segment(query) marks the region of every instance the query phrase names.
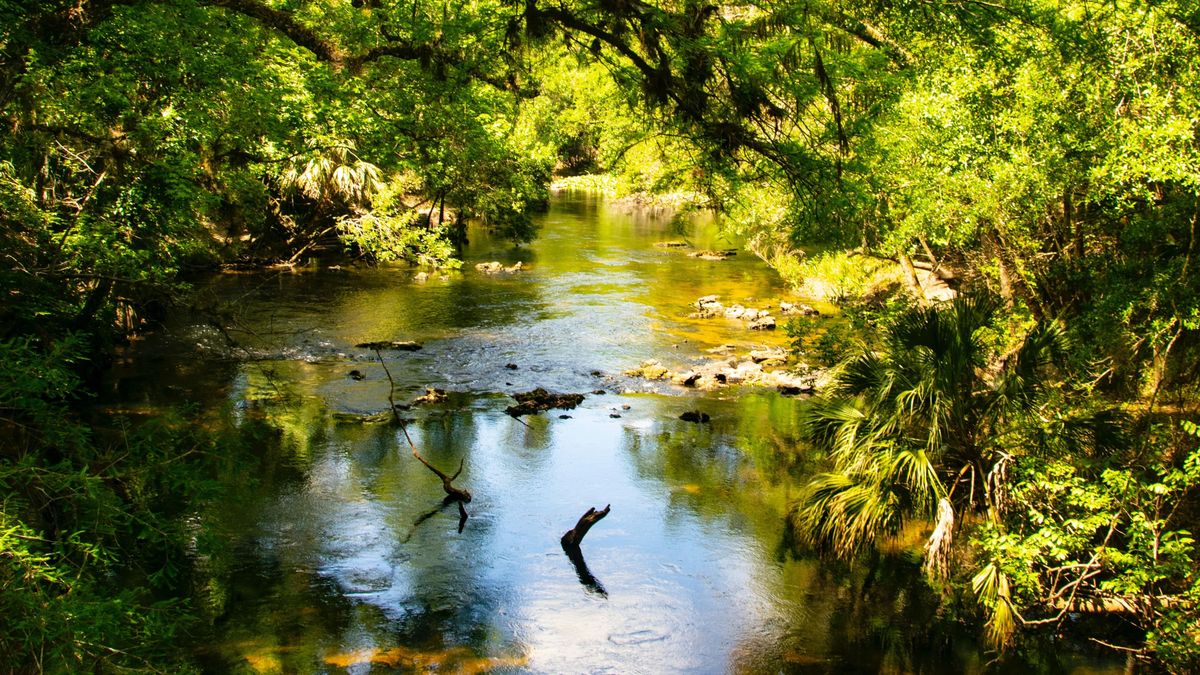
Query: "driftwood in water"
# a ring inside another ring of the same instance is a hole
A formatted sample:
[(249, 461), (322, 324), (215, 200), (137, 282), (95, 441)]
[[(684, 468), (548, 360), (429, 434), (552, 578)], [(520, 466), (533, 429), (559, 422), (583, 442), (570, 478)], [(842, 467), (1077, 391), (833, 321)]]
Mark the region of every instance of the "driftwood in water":
[[(460, 466), (453, 476), (448, 476), (443, 472), (432, 465), (420, 455), (405, 426), (401, 424), (402, 431), (412, 451), (412, 455), (442, 480), (444, 490), (448, 496), (444, 499), (446, 504), (456, 501), (460, 503), (469, 503), (472, 499), (470, 492), (453, 486), (452, 482), (461, 474), (465, 460), (460, 461)], [(466, 509), (460, 509), (464, 514)]]
[(435, 467), (423, 458), (414, 447), (412, 451), (413, 456), (417, 459), (442, 480), (444, 490), (447, 494), (446, 501), (448, 503), (454, 501), (462, 503), (468, 503), (473, 499), (469, 491), (453, 486), (452, 482), (461, 474), (465, 460), (460, 461), (460, 466), (453, 476), (448, 476), (443, 472)]
[(374, 351), (384, 371), (389, 383), (388, 402), (393, 424), (402, 425), (402, 421), (399, 415), (398, 407), (394, 400), (395, 390), (395, 382), (378, 348), (377, 347)]
[(597, 510), (593, 507), (588, 509), (580, 518), (575, 527), (564, 534), (560, 541), (562, 546), (569, 554), (574, 550), (578, 550), (583, 539), (591, 528), (594, 525), (608, 515), (611, 505), (607, 505), (603, 510)]

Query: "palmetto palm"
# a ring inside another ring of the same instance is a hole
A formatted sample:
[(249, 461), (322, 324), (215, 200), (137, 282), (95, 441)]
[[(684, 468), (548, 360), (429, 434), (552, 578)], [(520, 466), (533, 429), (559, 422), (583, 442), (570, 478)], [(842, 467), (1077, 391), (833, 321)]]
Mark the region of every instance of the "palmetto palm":
[(996, 506), (996, 470), (1008, 455), (997, 441), (1011, 422), (1035, 409), (1042, 399), (1044, 368), (1064, 352), (1063, 334), (1057, 324), (1043, 322), (1028, 332), (1018, 348), (1001, 358), (982, 339), (995, 314), (996, 304), (990, 297), (962, 297), (945, 305), (911, 309), (885, 327), (879, 351), (865, 351), (844, 361), (830, 396), (814, 401), (806, 419), (813, 442), (828, 452), (835, 468), (812, 479), (794, 513), (799, 529), (813, 543), (846, 557), (914, 519), (938, 523), (927, 547), (927, 570), (944, 571), (956, 513)]
[(380, 190), (383, 180), (380, 168), (358, 157), (353, 146), (344, 143), (318, 149), (316, 153), (308, 157), (298, 157), (282, 176), (281, 182), (287, 188), (305, 196), (322, 206), (338, 200), (349, 206), (360, 206), (368, 202), (371, 196)]

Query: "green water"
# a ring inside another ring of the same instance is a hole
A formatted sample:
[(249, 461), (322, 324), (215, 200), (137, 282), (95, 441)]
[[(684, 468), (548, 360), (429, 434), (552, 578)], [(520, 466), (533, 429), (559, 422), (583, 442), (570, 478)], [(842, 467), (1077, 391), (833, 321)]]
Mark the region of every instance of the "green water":
[[(701, 261), (653, 243), (684, 238), (699, 248), (731, 248), (712, 221), (638, 218), (589, 199), (559, 197), (542, 218), (540, 239), (519, 250), (474, 231), (464, 270), (417, 281), (411, 268), (345, 268), (221, 276), (202, 290), (232, 312), (225, 318), (237, 348), (199, 317), (182, 320), (140, 348), (115, 385), (113, 397), (128, 408), (185, 402), (199, 405), (213, 425), (235, 425), (262, 445), (258, 465), (228, 479), (231, 498), (196, 516), (197, 601), (212, 625), (192, 649), (212, 672), (536, 672), (540, 673), (783, 672), (979, 672), (990, 659), (971, 630), (935, 616), (936, 600), (923, 588), (916, 561), (901, 557), (846, 567), (820, 561), (795, 549), (784, 514), (814, 463), (798, 439), (799, 401), (766, 390), (729, 389), (706, 393), (624, 377), (621, 372), (653, 357), (675, 371), (707, 358), (706, 349), (732, 343), (738, 352), (785, 343), (783, 335), (748, 331), (739, 320), (686, 318), (693, 300), (708, 293), (756, 307), (797, 299), (763, 264), (744, 253), (724, 262)], [(390, 425), (353, 420), (386, 411), (389, 382), (373, 351), (353, 347), (368, 340), (419, 340), (421, 352), (383, 352), (401, 403), (434, 386), (451, 392), (447, 401), (405, 411), (413, 441), (430, 462), (447, 470), (464, 465), (458, 484), (475, 494), (463, 524), (455, 507), (443, 508), (440, 482), (412, 457), (402, 432)], [(1068, 646), (1049, 646), (1001, 668), (1017, 672), (1116, 672), (1121, 664), (1091, 660)], [(580, 408), (515, 420), (503, 413), (513, 394), (536, 387), (587, 395)], [(582, 565), (565, 556), (557, 540), (588, 507), (613, 508), (587, 535)], [(484, 276), (473, 264), (493, 260), (526, 267), (518, 274)], [(711, 415), (706, 425), (678, 420), (689, 409)]]

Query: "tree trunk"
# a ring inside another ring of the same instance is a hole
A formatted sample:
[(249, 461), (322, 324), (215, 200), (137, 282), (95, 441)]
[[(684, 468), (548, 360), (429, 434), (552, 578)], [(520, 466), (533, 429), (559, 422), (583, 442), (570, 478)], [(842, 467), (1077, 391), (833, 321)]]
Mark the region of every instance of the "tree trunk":
[(1045, 310), (1032, 289), (1021, 275), (1015, 260), (1007, 249), (1002, 236), (997, 229), (994, 235), (994, 249), (1000, 271), (1001, 283), (1001, 290), (1007, 302), (1011, 305), (1014, 296), (1020, 298), (1026, 305), (1035, 320), (1042, 321), (1045, 317)]
[(1082, 224), (1082, 219), (1076, 219), (1073, 212), (1074, 210), (1073, 198), (1069, 188), (1065, 193), (1063, 199), (1064, 221), (1068, 231), (1071, 233), (1073, 242), (1073, 252), (1076, 266), (1081, 266), (1086, 255)]
[(910, 292), (920, 305), (924, 305), (928, 304), (928, 300), (916, 274), (915, 268), (912, 261), (906, 253), (902, 252), (897, 254), (904, 276), (905, 282), (908, 287)]

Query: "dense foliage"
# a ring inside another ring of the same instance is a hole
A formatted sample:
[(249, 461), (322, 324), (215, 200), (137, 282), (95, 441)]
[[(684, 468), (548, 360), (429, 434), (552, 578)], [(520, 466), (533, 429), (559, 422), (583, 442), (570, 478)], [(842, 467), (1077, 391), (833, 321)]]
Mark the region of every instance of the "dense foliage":
[[(830, 467), (796, 510), (812, 541), (845, 555), (909, 527), (931, 530), (930, 567), (947, 587), (979, 600), (996, 645), (1011, 643), (1022, 627), (1053, 626), (1084, 606), (1132, 618), (1139, 632), (1128, 647), (1180, 670), (1196, 666), (1196, 487), (1194, 426), (1200, 355), (1200, 297), (1195, 258), (1200, 205), (1200, 9), (1185, 0), (934, 2), (548, 2), (402, 3), (389, 0), (0, 0), (0, 290), (0, 348), (9, 373), (0, 385), (0, 562), (8, 627), (0, 653), (43, 654), (62, 670), (161, 661), (174, 619), (154, 623), (171, 592), (121, 595), (104, 582), (119, 572), (132, 589), (165, 589), (179, 557), (178, 519), (199, 483), (156, 470), (213, 441), (175, 432), (143, 442), (124, 437), (145, 452), (120, 453), (80, 418), (78, 396), (119, 337), (153, 322), (179, 295), (182, 273), (228, 263), (299, 262), (330, 246), (371, 261), (451, 266), (472, 217), (519, 243), (534, 236), (528, 212), (544, 200), (551, 173), (609, 172), (605, 186), (621, 192), (675, 193), (719, 209), (760, 255), (801, 277), (840, 268), (836, 291), (879, 336), (864, 350), (849, 349), (845, 335), (823, 342), (827, 362), (849, 353), (837, 390), (814, 410), (813, 437), (829, 454)], [(851, 298), (880, 260), (897, 262), (914, 307)], [(940, 309), (929, 303), (932, 283), (952, 285), (969, 298)], [(144, 555), (121, 543), (160, 532)], [(53, 616), (105, 616), (81, 629)], [(832, 254), (802, 261), (816, 244)]]

